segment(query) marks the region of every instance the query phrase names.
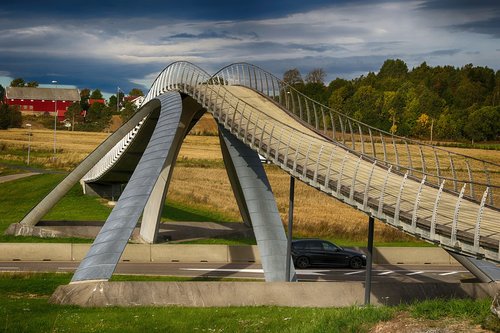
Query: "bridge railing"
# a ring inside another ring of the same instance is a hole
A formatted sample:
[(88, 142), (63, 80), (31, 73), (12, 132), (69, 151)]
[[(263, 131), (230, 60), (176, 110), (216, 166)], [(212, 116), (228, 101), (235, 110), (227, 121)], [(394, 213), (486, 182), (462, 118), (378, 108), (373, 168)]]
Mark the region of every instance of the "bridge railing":
[(239, 85), (247, 87), (266, 95), (289, 112), (316, 131), (352, 150), (381, 162), (387, 166), (392, 165), (395, 170), (404, 173), (408, 172), (409, 176), (421, 179), (424, 175), (428, 181), (438, 187), (445, 181), (445, 188), (458, 193), (462, 190), (462, 182), (467, 184), (464, 196), (477, 202), (481, 201), (485, 189), (489, 188), (487, 203), (492, 206), (497, 206), (500, 199), (497, 188), (500, 183), (500, 165), (490, 162), (467, 156), (424, 143), (395, 135), (378, 129), (343, 114), (311, 99), (284, 82), (272, 74), (256, 66), (245, 63), (236, 63), (222, 69), (213, 76), (212, 81), (224, 85)]

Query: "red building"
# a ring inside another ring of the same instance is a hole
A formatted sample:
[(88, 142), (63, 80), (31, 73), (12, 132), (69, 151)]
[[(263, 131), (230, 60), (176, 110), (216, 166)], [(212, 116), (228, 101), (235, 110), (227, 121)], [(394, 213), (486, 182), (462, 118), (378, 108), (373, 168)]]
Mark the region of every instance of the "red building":
[(37, 115), (42, 115), (47, 113), (54, 116), (56, 111), (59, 120), (63, 120), (65, 112), (72, 103), (80, 101), (80, 95), (78, 89), (52, 88), (15, 87), (6, 87), (5, 104), (18, 106), (20, 111), (24, 114)]

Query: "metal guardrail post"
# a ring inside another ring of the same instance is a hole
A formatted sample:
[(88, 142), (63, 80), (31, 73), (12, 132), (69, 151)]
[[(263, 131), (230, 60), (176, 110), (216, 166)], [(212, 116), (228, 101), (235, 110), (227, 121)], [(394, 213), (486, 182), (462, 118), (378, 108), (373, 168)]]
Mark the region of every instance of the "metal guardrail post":
[(374, 227), (374, 216), (369, 216), (368, 234), (367, 255), (366, 253), (367, 259), (365, 277), (365, 293), (364, 304), (369, 306), (370, 302), (371, 289), (372, 279), (372, 273), (373, 253), (373, 249)]
[(290, 176), (289, 202), (288, 221), (287, 243), (286, 266), (286, 276), (288, 279), (288, 281), (292, 281), (291, 270), (291, 265), (292, 259), (291, 254), (291, 250), (293, 231), (293, 220), (294, 200), (294, 196), (295, 180), (293, 176)]

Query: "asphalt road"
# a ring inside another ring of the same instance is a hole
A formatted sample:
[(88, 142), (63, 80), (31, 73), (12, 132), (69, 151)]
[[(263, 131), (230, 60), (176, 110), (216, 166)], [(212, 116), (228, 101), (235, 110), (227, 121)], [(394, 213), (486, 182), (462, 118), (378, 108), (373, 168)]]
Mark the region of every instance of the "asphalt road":
[[(123, 262), (118, 264), (115, 274), (146, 275), (180, 276), (189, 277), (232, 278), (264, 279), (261, 265), (251, 264), (238, 264), (234, 263), (226, 264), (202, 263), (141, 263)], [(456, 283), (475, 278), (472, 274), (461, 266), (409, 265), (375, 265), (373, 269), (372, 282), (437, 282)], [(357, 270), (342, 268), (326, 269), (320, 268), (297, 270), (299, 281), (365, 281), (365, 269)], [(22, 261), (10, 261), (8, 262), (0, 262), (0, 272), (75, 272), (79, 262), (41, 261), (34, 262)]]

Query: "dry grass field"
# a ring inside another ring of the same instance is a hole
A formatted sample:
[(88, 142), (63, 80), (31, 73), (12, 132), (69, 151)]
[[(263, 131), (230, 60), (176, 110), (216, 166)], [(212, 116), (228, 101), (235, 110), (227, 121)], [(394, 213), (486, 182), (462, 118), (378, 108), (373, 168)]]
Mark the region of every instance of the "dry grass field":
[[(238, 222), (241, 218), (222, 162), (218, 136), (214, 135), (216, 128), (212, 119), (206, 117), (191, 132), (197, 135), (188, 135), (179, 153), (179, 161), (195, 161), (191, 163), (179, 163), (175, 169), (168, 195), (170, 199), (180, 202), (218, 211)], [(300, 182), (296, 182), (294, 226), (296, 232), (302, 236), (317, 236), (335, 238), (339, 235), (357, 241), (366, 239), (368, 219), (366, 215)], [(102, 141), (107, 137), (107, 133), (98, 133), (57, 131), (57, 158), (55, 164), (52, 158), (53, 134), (51, 130), (36, 129), (32, 131), (31, 153), (31, 164), (40, 166), (68, 170), (73, 168)], [(0, 160), (5, 163), (25, 164), (27, 155), (28, 137), (26, 129), (11, 129), (0, 131)], [(266, 167), (283, 221), (287, 221), (289, 181), (289, 176), (278, 168), (270, 165)], [(379, 242), (411, 239), (400, 232), (377, 222), (375, 238)], [(500, 161), (500, 152), (475, 149), (463, 149), (453, 148), (454, 151), (494, 161)], [(204, 160), (208, 163), (199, 163)]]

